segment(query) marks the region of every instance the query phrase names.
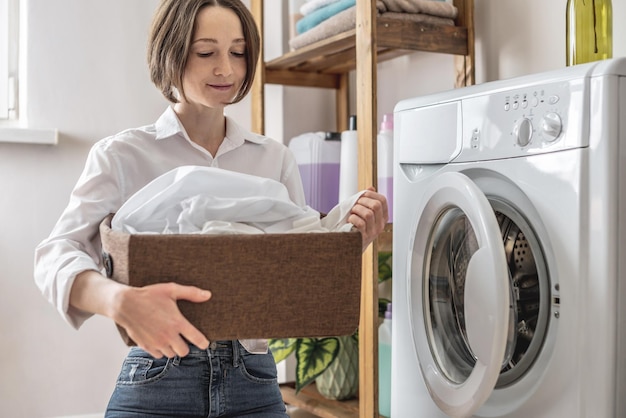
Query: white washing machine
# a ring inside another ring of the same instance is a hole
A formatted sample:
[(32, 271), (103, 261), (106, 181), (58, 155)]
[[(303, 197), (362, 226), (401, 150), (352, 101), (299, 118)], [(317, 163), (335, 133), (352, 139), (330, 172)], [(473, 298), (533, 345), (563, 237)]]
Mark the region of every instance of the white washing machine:
[(392, 418), (446, 417), (626, 418), (626, 59), (614, 59), (530, 76), (484, 84), (400, 102), (395, 108), (394, 217), (392, 383)]

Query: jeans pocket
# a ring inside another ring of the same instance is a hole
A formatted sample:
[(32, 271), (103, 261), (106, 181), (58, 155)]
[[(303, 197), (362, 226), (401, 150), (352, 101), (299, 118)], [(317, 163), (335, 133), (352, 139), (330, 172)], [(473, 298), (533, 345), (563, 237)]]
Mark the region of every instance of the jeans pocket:
[(129, 385), (146, 384), (160, 379), (166, 375), (171, 365), (171, 359), (165, 358), (156, 359), (141, 349), (133, 348), (130, 353), (125, 359), (117, 381), (118, 384)]
[(271, 353), (263, 354), (256, 354), (246, 353), (241, 356), (241, 370), (243, 375), (252, 382), (259, 383), (275, 383), (277, 380), (277, 375), (276, 364)]

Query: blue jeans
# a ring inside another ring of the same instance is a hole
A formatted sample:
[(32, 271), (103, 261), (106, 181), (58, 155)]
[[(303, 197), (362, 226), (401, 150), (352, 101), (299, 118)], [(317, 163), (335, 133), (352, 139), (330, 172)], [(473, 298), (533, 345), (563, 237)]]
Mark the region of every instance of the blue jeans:
[(124, 362), (114, 391), (105, 414), (105, 418), (136, 417), (236, 417), (283, 418), (287, 417), (286, 410), (277, 381), (276, 365), (271, 354), (249, 354), (238, 341), (218, 341), (212, 343), (209, 349), (203, 350), (190, 345), (190, 353), (184, 357), (155, 359), (140, 348), (133, 347)]

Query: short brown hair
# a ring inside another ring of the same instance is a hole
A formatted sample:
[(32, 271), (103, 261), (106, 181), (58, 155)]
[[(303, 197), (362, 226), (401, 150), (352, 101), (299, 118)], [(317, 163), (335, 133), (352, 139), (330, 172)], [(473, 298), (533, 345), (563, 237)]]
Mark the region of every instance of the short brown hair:
[(154, 16), (149, 34), (147, 56), (151, 80), (161, 91), (164, 96), (172, 103), (179, 102), (174, 93), (174, 88), (178, 89), (182, 96), (186, 97), (183, 89), (182, 80), (194, 31), (196, 16), (202, 7), (217, 6), (232, 9), (240, 19), (245, 40), (246, 74), (243, 84), (231, 103), (236, 103), (242, 100), (249, 91), (252, 85), (260, 52), (260, 35), (255, 22), (248, 8), (238, 0), (162, 0), (159, 5)]

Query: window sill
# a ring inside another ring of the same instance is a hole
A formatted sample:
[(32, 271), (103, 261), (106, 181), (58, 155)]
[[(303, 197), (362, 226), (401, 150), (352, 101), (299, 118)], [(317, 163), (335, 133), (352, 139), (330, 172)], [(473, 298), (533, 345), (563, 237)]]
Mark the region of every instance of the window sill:
[(4, 128), (0, 127), (0, 143), (14, 143), (37, 144), (58, 145), (58, 133), (57, 129), (36, 129), (12, 127)]

